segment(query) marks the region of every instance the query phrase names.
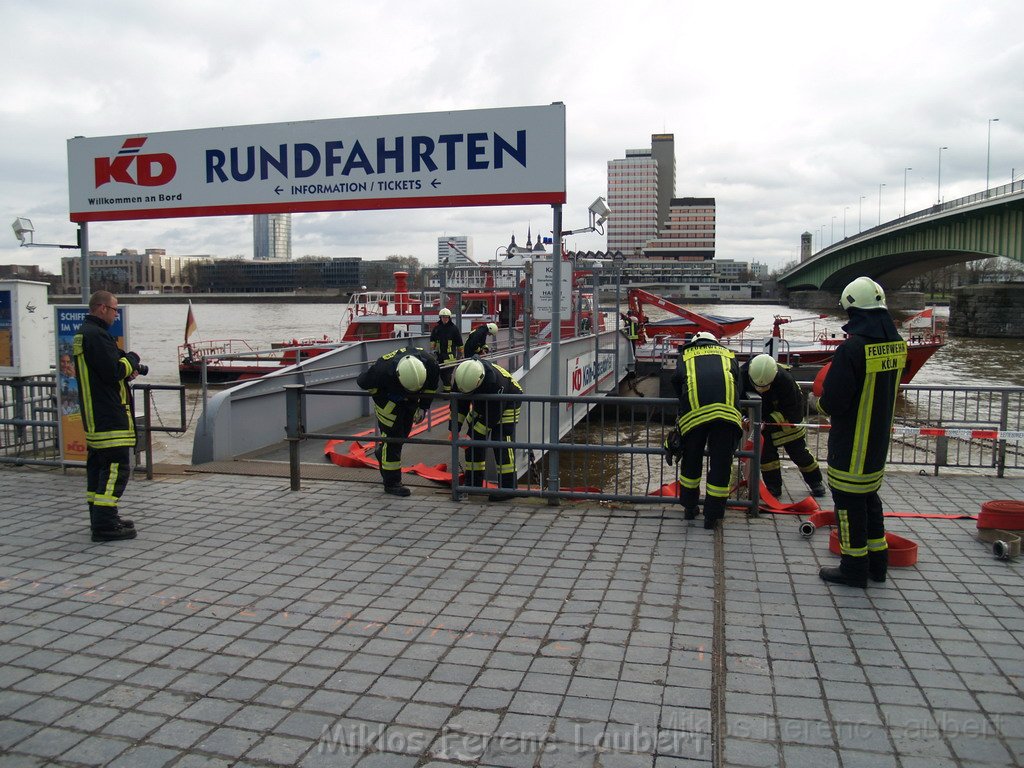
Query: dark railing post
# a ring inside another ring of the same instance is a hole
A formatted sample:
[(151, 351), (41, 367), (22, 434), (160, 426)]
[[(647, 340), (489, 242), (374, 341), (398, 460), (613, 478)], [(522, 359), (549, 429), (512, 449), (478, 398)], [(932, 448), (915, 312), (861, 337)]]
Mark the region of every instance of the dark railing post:
[(141, 387), (144, 398), (144, 417), (143, 428), (145, 432), (146, 474), (147, 480), (153, 480), (153, 445), (151, 425), (151, 414), (150, 389), (146, 386)]
[(303, 438), (305, 420), (303, 416), (304, 404), (304, 392), (305, 386), (301, 384), (284, 385), (286, 397), (286, 438), (289, 444), (289, 463), (290, 487), (292, 491), (300, 490), (301, 481), (300, 474), (299, 445)]

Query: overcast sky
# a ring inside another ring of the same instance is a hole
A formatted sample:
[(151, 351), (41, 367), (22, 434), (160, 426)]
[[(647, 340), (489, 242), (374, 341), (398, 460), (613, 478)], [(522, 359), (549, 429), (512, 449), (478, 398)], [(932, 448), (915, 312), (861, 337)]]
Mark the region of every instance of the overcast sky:
[[(19, 248), (8, 224), (18, 215), (33, 219), (38, 243), (74, 243), (75, 227), (69, 222), (66, 140), (72, 138), (357, 116), (566, 103), (568, 183), (565, 229), (583, 227), (591, 200), (606, 193), (607, 161), (650, 144), (651, 133), (674, 133), (677, 164), (676, 195), (717, 198), (717, 257), (759, 261), (775, 268), (798, 257), (801, 232), (829, 241), (878, 222), (880, 183), (882, 221), (903, 214), (906, 166), (906, 211), (919, 210), (937, 201), (941, 145), (941, 196), (948, 200), (984, 189), (990, 124), (991, 186), (1024, 176), (1024, 2), (1017, 0), (863, 0), (857, 3), (677, 0), (608, 2), (418, 0), (160, 1), (0, 0), (6, 30), (1, 53), (5, 97), (0, 102), (0, 204), (6, 234), (0, 234), (0, 264), (38, 263), (55, 272), (65, 250)], [(489, 258), (511, 238), (551, 229), (551, 208), (541, 206), (293, 215), (293, 254), (382, 258), (394, 254), (433, 259), (439, 235), (470, 234), (477, 258)], [(90, 224), (91, 250), (163, 248), (170, 254), (252, 255), (251, 217), (214, 217)], [(568, 238), (568, 247), (603, 250), (606, 238), (593, 234)]]

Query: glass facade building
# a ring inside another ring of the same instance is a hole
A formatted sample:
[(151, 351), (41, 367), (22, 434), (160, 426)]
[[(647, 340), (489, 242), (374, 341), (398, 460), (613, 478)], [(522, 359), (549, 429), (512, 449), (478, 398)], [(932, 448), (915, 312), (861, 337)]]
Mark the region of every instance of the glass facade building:
[(658, 202), (659, 166), (649, 149), (626, 150), (626, 158), (608, 161), (608, 188), (607, 203), (612, 213), (607, 223), (607, 250), (611, 253), (620, 252), (628, 257), (641, 255), (648, 241), (656, 237), (658, 232)]
[(258, 214), (253, 216), (254, 261), (280, 260), (291, 260), (291, 214)]

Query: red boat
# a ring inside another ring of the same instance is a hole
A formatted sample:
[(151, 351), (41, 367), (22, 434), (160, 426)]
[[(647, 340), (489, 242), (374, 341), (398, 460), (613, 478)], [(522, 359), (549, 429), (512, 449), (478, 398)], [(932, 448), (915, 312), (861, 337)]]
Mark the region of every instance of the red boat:
[[(520, 336), (524, 333), (522, 306), (525, 284), (510, 267), (504, 266), (494, 269), (482, 268), (478, 284), (461, 289), (455, 283), (445, 291), (409, 292), (407, 272), (395, 272), (395, 291), (366, 291), (353, 294), (343, 313), (341, 338), (295, 339), (274, 343), (271, 350), (257, 350), (244, 340), (232, 339), (186, 343), (178, 347), (179, 378), (182, 383), (199, 383), (205, 359), (207, 383), (226, 383), (256, 378), (347, 344), (370, 340), (418, 336), (429, 333), (442, 306), (447, 306), (460, 321), (460, 329), (464, 335), (481, 325), (494, 322), (502, 329), (514, 328)], [(578, 289), (574, 294), (572, 314), (561, 321), (561, 337), (568, 338), (589, 330), (595, 321), (593, 296)], [(542, 342), (551, 338), (550, 322), (532, 320), (528, 331), (532, 339)], [(598, 330), (604, 330), (603, 317), (596, 317)], [(579, 287), (585, 282), (581, 272), (575, 281)]]

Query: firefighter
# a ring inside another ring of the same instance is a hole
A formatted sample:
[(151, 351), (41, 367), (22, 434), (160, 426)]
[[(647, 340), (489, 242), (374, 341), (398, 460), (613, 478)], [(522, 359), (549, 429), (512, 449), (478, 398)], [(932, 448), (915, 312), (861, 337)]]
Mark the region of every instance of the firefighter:
[[(458, 405), (458, 430), (465, 426), (472, 439), (500, 441), (508, 444), (494, 449), (500, 487), (504, 489), (516, 489), (517, 483), (514, 443), (516, 425), (520, 416), (520, 400), (481, 400), (461, 399)], [(511, 394), (522, 395), (522, 388), (512, 375), (503, 368), (488, 361), (472, 358), (462, 362), (456, 370), (454, 379), (456, 391), (467, 394), (488, 395)], [(486, 465), (486, 448), (471, 445), (467, 449), (466, 463), (466, 486), (483, 487)], [(498, 494), (490, 494), (489, 501), (503, 501), (509, 498)]]
[(789, 371), (768, 354), (758, 354), (740, 368), (744, 392), (752, 388), (760, 395), (762, 402), (761, 476), (769, 492), (778, 498), (783, 490), (779, 448), (783, 448), (800, 470), (812, 496), (820, 498), (826, 495), (821, 471), (815, 458), (808, 449), (806, 441), (806, 428), (802, 426), (778, 426), (782, 424), (800, 424), (805, 412), (805, 404), (800, 388)]
[(479, 326), (470, 333), (465, 340), (464, 355), (467, 359), (479, 355), (487, 354), (490, 350), (488, 336), (496, 337), (498, 330), (497, 323), (491, 322), (484, 325)]
[(704, 529), (714, 530), (724, 516), (725, 504), (729, 494), (731, 462), (741, 434), (742, 417), (739, 408), (740, 393), (738, 365), (733, 352), (722, 346), (712, 334), (702, 330), (680, 349), (680, 360), (672, 380), (673, 389), (680, 402), (677, 425), (681, 437), (682, 455), (679, 462), (680, 501), (684, 508), (684, 519), (693, 521), (699, 513), (698, 500), (705, 449), (709, 452), (704, 511)]
[(640, 333), (640, 321), (635, 310), (630, 309), (626, 315), (619, 314), (624, 323), (623, 331), (630, 342), (633, 349), (634, 353), (639, 343)]
[[(439, 312), (439, 321), (431, 331), (430, 340), (431, 349), (438, 363), (442, 366), (453, 363), (462, 356), (463, 348), (463, 340), (460, 330), (452, 321), (452, 311), (447, 308), (441, 308)], [(442, 368), (442, 377), (445, 392), (450, 392), (453, 369), (452, 365)]]
[(97, 291), (89, 299), (89, 311), (71, 343), (78, 383), (78, 397), (87, 446), (87, 500), (90, 516), (91, 538), (94, 542), (133, 539), (137, 534), (133, 521), (119, 517), (118, 504), (130, 477), (131, 449), (137, 444), (130, 381), (149, 372), (135, 352), (122, 352), (109, 331), (118, 316), (118, 299), (108, 291)]
[(410, 496), (410, 490), (401, 482), (401, 458), (403, 442), (389, 442), (388, 438), (408, 438), (413, 425), (422, 422), (439, 385), (440, 369), (435, 359), (421, 348), (402, 348), (383, 355), (369, 368), (358, 376), (357, 385), (368, 392), (372, 399), (380, 433), (383, 439), (374, 451), (379, 463), (385, 493), (402, 497)]
[(843, 328), (848, 337), (837, 348), (823, 383), (820, 399), (811, 396), (810, 405), (830, 418), (827, 477), (834, 501), (841, 552), (840, 566), (821, 569), (819, 575), (824, 581), (862, 588), (866, 587), (868, 578), (881, 583), (886, 579), (888, 556), (882, 507), (878, 492), (882, 482), (889, 445), (891, 426), (903, 368), (906, 364), (907, 345), (898, 332), (887, 308), (884, 289), (868, 277), (859, 277), (845, 286), (839, 302), (848, 313), (849, 321)]

